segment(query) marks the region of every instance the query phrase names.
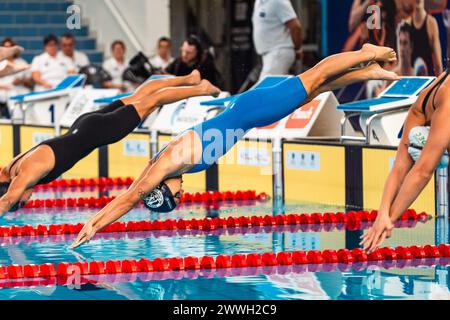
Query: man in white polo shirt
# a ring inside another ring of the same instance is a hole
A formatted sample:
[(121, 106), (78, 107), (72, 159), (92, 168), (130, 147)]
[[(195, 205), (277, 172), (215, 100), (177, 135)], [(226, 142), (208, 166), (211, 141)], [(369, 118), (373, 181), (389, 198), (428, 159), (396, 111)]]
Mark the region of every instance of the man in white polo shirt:
[(75, 66), (77, 72), (82, 68), (89, 65), (90, 63), (89, 59), (85, 53), (80, 51), (76, 50), (76, 40), (74, 35), (70, 33), (66, 33), (61, 36), (61, 50), (58, 54), (58, 56), (62, 56), (67, 58), (71, 60)]
[(53, 88), (69, 75), (76, 73), (76, 68), (72, 61), (66, 57), (62, 56), (58, 56), (58, 38), (53, 35), (49, 35), (44, 38), (44, 53), (35, 57), (32, 62), (31, 68), (32, 74), (32, 78), (35, 83), (34, 91), (39, 91), (48, 90)]
[(263, 64), (263, 68), (260, 77), (261, 81), (266, 75), (286, 75), (298, 56), (297, 52), (300, 50), (302, 43), (302, 32), (300, 20), (298, 18), (290, 0), (256, 0), (252, 19), (253, 23), (253, 39), (257, 53), (262, 56)]

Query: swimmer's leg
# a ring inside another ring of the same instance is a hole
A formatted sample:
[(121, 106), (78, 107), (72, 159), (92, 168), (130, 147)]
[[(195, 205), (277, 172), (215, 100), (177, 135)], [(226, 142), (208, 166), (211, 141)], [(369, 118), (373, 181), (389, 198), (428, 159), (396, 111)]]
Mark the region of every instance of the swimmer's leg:
[(139, 87), (135, 91), (132, 96), (120, 99), (125, 105), (134, 103), (164, 88), (172, 87), (185, 86), (191, 86), (200, 84), (201, 80), (201, 76), (198, 70), (194, 70), (190, 75), (170, 78), (165, 78), (148, 81), (144, 83)]
[(365, 67), (352, 70), (350, 70), (336, 77), (332, 78), (327, 81), (315, 91), (308, 98), (309, 101), (313, 99), (318, 95), (324, 92), (330, 91), (344, 87), (359, 82), (367, 81), (372, 80), (379, 80), (394, 81), (400, 78), (395, 72), (388, 71), (384, 69), (377, 63), (373, 63)]
[(30, 65), (26, 64), (27, 63), (20, 64), (16, 64), (12, 62), (8, 61), (4, 61), (6, 62), (3, 68), (1, 69), (0, 70), (0, 77), (2, 77), (12, 75), (21, 72), (30, 68)]
[(315, 91), (328, 80), (345, 72), (350, 68), (366, 62), (375, 61), (391, 62), (397, 59), (395, 51), (391, 48), (375, 46), (366, 43), (361, 50), (336, 54), (324, 59), (315, 66), (299, 76), (308, 94), (310, 94)]
[(24, 48), (16, 45), (17, 46), (7, 47), (0, 47), (0, 61), (11, 58), (12, 57), (17, 54), (19, 54), (24, 51)]
[(216, 96), (220, 93), (220, 89), (214, 86), (207, 80), (202, 80), (200, 84), (195, 86), (185, 87), (178, 87), (164, 88), (158, 91), (152, 95), (146, 97), (141, 100), (134, 103), (133, 104), (137, 111), (142, 120), (149, 115), (156, 108), (162, 105), (173, 103), (178, 101), (192, 97), (199, 96)]

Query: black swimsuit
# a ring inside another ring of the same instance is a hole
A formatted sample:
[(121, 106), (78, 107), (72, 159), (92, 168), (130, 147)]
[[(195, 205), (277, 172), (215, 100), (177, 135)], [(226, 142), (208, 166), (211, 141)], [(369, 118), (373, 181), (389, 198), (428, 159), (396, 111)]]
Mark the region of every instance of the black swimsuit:
[(426, 109), (426, 107), (433, 92), (435, 92), (432, 103), (432, 106), (434, 110), (436, 109), (435, 105), (435, 101), (434, 101), (438, 90), (445, 80), (446, 80), (450, 73), (450, 70), (447, 70), (445, 76), (440, 79), (433, 88), (431, 88), (425, 97), (422, 104), (422, 110), (425, 115)]
[(77, 119), (66, 134), (43, 142), (33, 148), (16, 159), (11, 165), (9, 169), (10, 176), (12, 169), (17, 162), (27, 154), (36, 148), (41, 145), (48, 145), (52, 150), (55, 157), (55, 164), (52, 170), (36, 184), (46, 184), (58, 178), (65, 172), (69, 170), (80, 160), (87, 156), (94, 150), (99, 147), (117, 142), (121, 140), (134, 130), (141, 123), (141, 119), (133, 105), (125, 105), (119, 100), (100, 110), (82, 115)]

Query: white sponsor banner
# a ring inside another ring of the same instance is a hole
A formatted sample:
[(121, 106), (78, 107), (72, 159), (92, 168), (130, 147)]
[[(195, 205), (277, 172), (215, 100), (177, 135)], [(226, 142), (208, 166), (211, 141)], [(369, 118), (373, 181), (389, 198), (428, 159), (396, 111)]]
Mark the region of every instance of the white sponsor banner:
[(285, 160), (287, 165), (288, 169), (300, 170), (313, 171), (320, 171), (320, 153), (318, 152), (293, 151), (289, 151)]
[(239, 165), (258, 166), (269, 166), (271, 162), (270, 155), (267, 148), (254, 148), (238, 147), (238, 157), (237, 161)]
[(124, 143), (124, 150), (123, 148), (124, 155), (129, 156), (136, 156), (149, 157), (149, 146), (148, 141), (144, 140), (125, 140)]

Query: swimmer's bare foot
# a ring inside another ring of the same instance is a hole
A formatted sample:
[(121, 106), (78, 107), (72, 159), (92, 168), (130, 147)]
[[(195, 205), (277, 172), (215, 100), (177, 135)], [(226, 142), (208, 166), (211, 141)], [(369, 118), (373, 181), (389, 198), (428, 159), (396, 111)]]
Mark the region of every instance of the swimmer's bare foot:
[(369, 78), (372, 80), (384, 80), (393, 81), (398, 80), (402, 77), (398, 76), (395, 72), (384, 70), (378, 63), (375, 62), (370, 64), (367, 68), (369, 73)]
[(30, 68), (30, 64), (15, 64), (9, 61), (2, 61), (4, 62), (0, 62), (0, 77), (2, 77), (12, 75), (28, 69)]
[(221, 91), (220, 89), (213, 85), (207, 80), (202, 80), (199, 86), (205, 94), (206, 95), (210, 95), (214, 97), (218, 97), (220, 95)]
[(192, 73), (188, 76), (188, 84), (192, 85), (196, 85), (200, 84), (202, 79), (201, 80), (201, 75), (199, 71), (197, 70), (193, 70)]
[(374, 56), (372, 60), (380, 62), (393, 62), (397, 60), (397, 56), (395, 51), (391, 48), (387, 47), (378, 46), (366, 43), (362, 47), (361, 51), (365, 52), (369, 52), (373, 53)]
[(7, 47), (0, 47), (0, 61), (11, 58), (17, 54), (19, 54), (24, 51), (24, 48), (16, 45), (17, 46)]

